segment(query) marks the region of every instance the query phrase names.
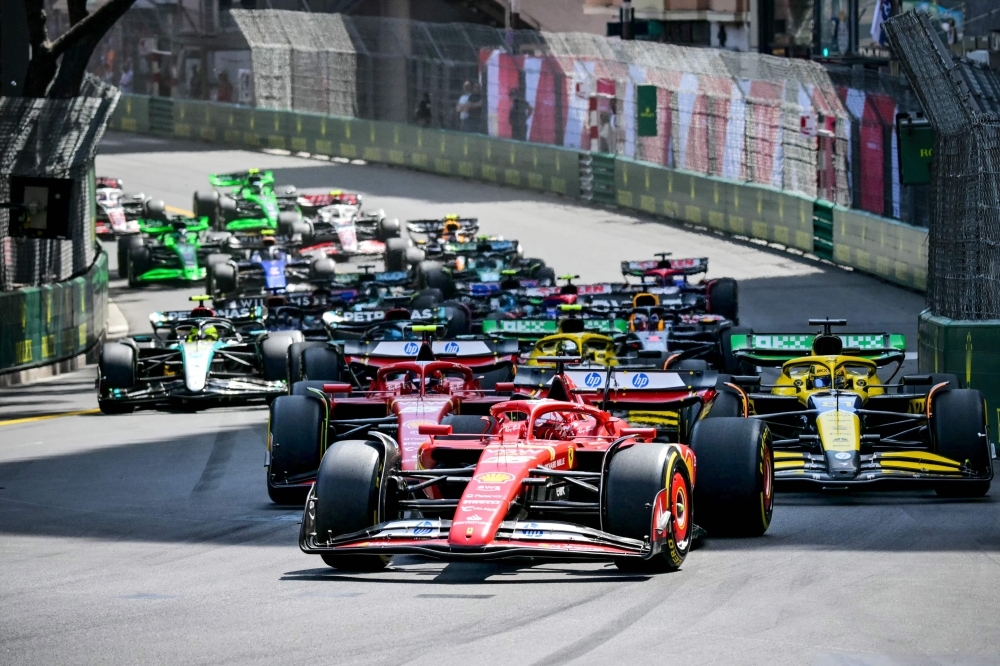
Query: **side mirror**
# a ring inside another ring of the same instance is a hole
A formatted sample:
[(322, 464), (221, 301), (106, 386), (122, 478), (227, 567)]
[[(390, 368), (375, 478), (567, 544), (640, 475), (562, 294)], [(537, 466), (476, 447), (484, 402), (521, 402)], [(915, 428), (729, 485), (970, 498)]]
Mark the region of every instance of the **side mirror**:
[(497, 382), (495, 385), (495, 391), (498, 393), (513, 393), (515, 390), (515, 382)]
[(341, 393), (352, 393), (352, 386), (348, 383), (323, 383), (323, 392), (328, 394)]
[(648, 441), (652, 440), (657, 436), (657, 432), (656, 428), (648, 428), (626, 427), (621, 430), (621, 436), (631, 436)]
[(427, 424), (418, 426), (418, 433), (422, 435), (433, 436), (446, 436), (452, 434), (452, 426), (450, 425)]

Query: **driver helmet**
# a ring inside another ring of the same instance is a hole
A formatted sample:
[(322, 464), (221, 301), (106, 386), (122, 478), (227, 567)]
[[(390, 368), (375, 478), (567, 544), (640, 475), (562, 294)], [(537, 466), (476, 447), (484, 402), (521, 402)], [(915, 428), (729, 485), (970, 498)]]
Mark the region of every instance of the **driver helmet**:
[(813, 388), (831, 388), (831, 380), (829, 370), (824, 366), (813, 366), (812, 371), (812, 378)]
[(256, 194), (261, 194), (263, 191), (262, 179), (258, 176), (253, 176), (249, 178), (248, 184), (249, 188)]
[(192, 330), (188, 336), (188, 342), (191, 342), (201, 340), (218, 341), (219, 337), (217, 328), (213, 325), (210, 325), (200, 330)]
[(565, 340), (560, 343), (559, 351), (565, 355), (576, 355), (577, 351), (577, 347), (575, 342), (571, 340)]
[(633, 327), (634, 331), (641, 332), (647, 330), (647, 319), (645, 315), (641, 314), (636, 314), (633, 319)]

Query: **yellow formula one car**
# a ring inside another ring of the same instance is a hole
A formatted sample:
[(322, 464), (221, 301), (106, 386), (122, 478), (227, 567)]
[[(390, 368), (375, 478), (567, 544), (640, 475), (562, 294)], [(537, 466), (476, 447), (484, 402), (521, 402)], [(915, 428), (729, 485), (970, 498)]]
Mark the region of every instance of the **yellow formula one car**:
[(611, 338), (605, 335), (587, 332), (563, 333), (547, 336), (537, 341), (528, 356), (527, 365), (556, 365), (548, 358), (555, 357), (579, 357), (581, 363), (592, 363), (606, 366), (619, 364), (615, 351), (615, 343)]
[(774, 384), (763, 385), (760, 376), (735, 376), (720, 381), (718, 392), (701, 420), (723, 417), (763, 420), (772, 434), (776, 483), (788, 485), (807, 483), (830, 487), (893, 485), (898, 488), (916, 485), (934, 488), (939, 495), (951, 497), (978, 497), (988, 492), (993, 474), (993, 450), (988, 440), (983, 395), (977, 390), (961, 389), (954, 375), (909, 375), (896, 385), (880, 378), (894, 364), (897, 371), (904, 358), (905, 341), (901, 335), (877, 334), (833, 335), (830, 327), (846, 325), (846, 320), (810, 320), (810, 325), (824, 326), (821, 335), (733, 335), (733, 352), (746, 366), (780, 367), (781, 372)]

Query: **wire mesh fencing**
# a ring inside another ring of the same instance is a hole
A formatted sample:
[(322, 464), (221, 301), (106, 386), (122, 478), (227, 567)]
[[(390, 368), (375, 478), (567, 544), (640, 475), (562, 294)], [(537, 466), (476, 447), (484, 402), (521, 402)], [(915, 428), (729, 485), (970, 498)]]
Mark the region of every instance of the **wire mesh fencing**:
[[(764, 184), (849, 206), (851, 194), (847, 166), (850, 118), (829, 76), (819, 64), (799, 60), (643, 42), (624, 42), (587, 34), (507, 31), (471, 24), (435, 24), (394, 19), (272, 10), (232, 10), (232, 15), (251, 49), (255, 106), (410, 123), (587, 150), (591, 149), (722, 178)], [(656, 136), (640, 136), (637, 110), (639, 85), (656, 88)]]
[(933, 28), (926, 14), (911, 11), (892, 18), (886, 27), (891, 45), (937, 134), (931, 172), (928, 282), (928, 304), (932, 313), (954, 319), (973, 320), (1000, 319), (1000, 79), (996, 72), (969, 61), (954, 59)]
[(10, 176), (16, 175), (74, 179), (75, 183), (70, 211), (69, 240), (57, 240), (11, 237), (10, 232), (10, 213), (0, 208), (0, 291), (53, 283), (84, 273), (95, 260), (96, 242), (91, 205), (93, 195), (89, 172), (107, 123), (119, 97), (118, 90), (88, 76), (80, 96), (68, 99), (0, 98), (0, 201), (10, 201)]

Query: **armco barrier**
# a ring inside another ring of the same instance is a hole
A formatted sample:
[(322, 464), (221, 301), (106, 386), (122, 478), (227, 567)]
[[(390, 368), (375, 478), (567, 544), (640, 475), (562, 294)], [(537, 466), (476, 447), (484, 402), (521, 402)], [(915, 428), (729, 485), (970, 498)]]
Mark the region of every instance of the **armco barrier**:
[(108, 285), (108, 262), (106, 253), (99, 252), (94, 263), (84, 275), (68, 281), (45, 286), (0, 293), (0, 373), (24, 370), (65, 360), (86, 352), (102, 339), (107, 319)]
[[(258, 109), (216, 103), (123, 95), (109, 128), (130, 131), (149, 132), (252, 148), (273, 148), (401, 166), (438, 174), (469, 178), (581, 198), (580, 153), (563, 148), (409, 125), (296, 112)], [(603, 201), (728, 233), (768, 241), (817, 255), (910, 288), (925, 290), (927, 269), (926, 230), (847, 208), (833, 207), (833, 252), (830, 258), (830, 205), (770, 187), (740, 183), (611, 156), (592, 156), (606, 171), (613, 164), (615, 187), (612, 192), (596, 192), (594, 182), (585, 179), (584, 188), (594, 201)]]
[(1000, 371), (1000, 320), (973, 321), (956, 320), (933, 315), (928, 311), (923, 311), (918, 320), (918, 370), (922, 373), (951, 373), (957, 376), (962, 387), (976, 388), (983, 393), (987, 404), (987, 417), (990, 442), (999, 442), (998, 429), (1000, 425), (1000, 385), (995, 381)]

